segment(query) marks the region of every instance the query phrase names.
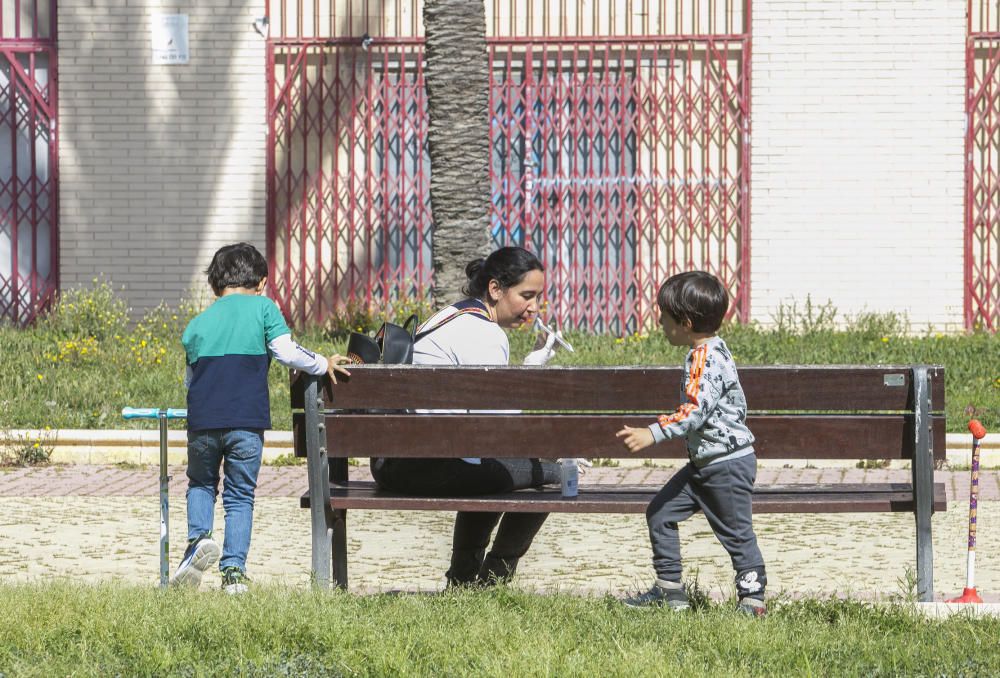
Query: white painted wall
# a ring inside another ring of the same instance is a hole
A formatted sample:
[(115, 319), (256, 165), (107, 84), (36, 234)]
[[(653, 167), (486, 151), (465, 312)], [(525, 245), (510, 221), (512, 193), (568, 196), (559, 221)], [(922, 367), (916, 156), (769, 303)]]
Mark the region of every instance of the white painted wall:
[(752, 125), (751, 312), (754, 319), (768, 324), (779, 305), (796, 299), (800, 307), (808, 294), (814, 303), (832, 302), (842, 316), (866, 311), (907, 313), (914, 331), (930, 325), (943, 330), (961, 329), (963, 301), (963, 181), (965, 0), (812, 0), (755, 0), (753, 4)]

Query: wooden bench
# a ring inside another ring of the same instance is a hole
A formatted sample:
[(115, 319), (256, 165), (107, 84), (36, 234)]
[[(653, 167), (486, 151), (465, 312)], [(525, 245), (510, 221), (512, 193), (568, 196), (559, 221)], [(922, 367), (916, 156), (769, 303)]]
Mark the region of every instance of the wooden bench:
[[(642, 513), (659, 487), (589, 486), (584, 478), (577, 499), (562, 499), (559, 487), (477, 497), (434, 498), (405, 496), (379, 491), (372, 482), (348, 479), (349, 457), (575, 457), (630, 458), (630, 454), (613, 435), (624, 424), (649, 425), (657, 414), (677, 405), (682, 369), (659, 367), (489, 367), (355, 366), (350, 379), (334, 385), (326, 378), (292, 375), (293, 424), (296, 455), (307, 457), (309, 489), (300, 504), (311, 509), (313, 574), (316, 585), (347, 587), (346, 517), (348, 509), (605, 513)], [(933, 483), (934, 463), (945, 455), (944, 369), (936, 366), (790, 366), (740, 368), (740, 377), (751, 409), (748, 419), (760, 460), (912, 460), (912, 483), (757, 485), (754, 496), (755, 513), (914, 512), (916, 519), (918, 596), (923, 602), (933, 599), (931, 512), (946, 509), (944, 484)], [(641, 451), (641, 458), (686, 458), (684, 441), (674, 440)], [(417, 409), (517, 410), (521, 413), (411, 413)]]

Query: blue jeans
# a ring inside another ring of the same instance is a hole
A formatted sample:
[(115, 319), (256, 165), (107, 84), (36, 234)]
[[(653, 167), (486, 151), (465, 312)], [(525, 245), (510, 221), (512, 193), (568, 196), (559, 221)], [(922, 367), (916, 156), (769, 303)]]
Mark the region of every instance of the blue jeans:
[(218, 492), (221, 465), (224, 471), (223, 502), (225, 514), (225, 537), (222, 556), (219, 565), (220, 569), (233, 566), (245, 571), (251, 537), (255, 491), (262, 459), (263, 430), (214, 429), (188, 432), (188, 458), (187, 475), (189, 480), (187, 494), (188, 539), (212, 532), (214, 519), (214, 506)]

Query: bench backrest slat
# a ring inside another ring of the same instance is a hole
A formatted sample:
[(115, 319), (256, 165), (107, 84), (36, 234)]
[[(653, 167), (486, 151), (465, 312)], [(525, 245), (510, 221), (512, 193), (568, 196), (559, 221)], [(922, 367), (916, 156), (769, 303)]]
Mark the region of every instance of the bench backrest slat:
[[(616, 367), (527, 369), (518, 367), (485, 368), (481, 367), (353, 366), (351, 379), (324, 389), (325, 406), (341, 409), (433, 409), (498, 409), (657, 412), (673, 409), (678, 403), (682, 369), (674, 367)], [(910, 367), (865, 367), (786, 366), (778, 367), (740, 367), (740, 377), (751, 411), (913, 411)], [(944, 400), (943, 368), (930, 368), (932, 411), (941, 411)], [(292, 383), (292, 407), (303, 408), (301, 379)]]
[[(445, 457), (468, 456), (501, 457), (627, 457), (628, 453), (613, 435), (624, 424), (640, 426), (650, 423), (648, 417), (609, 415), (549, 415), (455, 414), (428, 416), (413, 414), (344, 414), (328, 417), (326, 427), (328, 454), (332, 457)], [(914, 453), (913, 416), (897, 415), (751, 415), (747, 422), (757, 439), (755, 446), (759, 457), (772, 459), (911, 459)], [(686, 453), (683, 441), (675, 440), (643, 450), (637, 457), (684, 458)], [(943, 458), (945, 450), (945, 420), (936, 415), (932, 419), (934, 456)], [(294, 415), (296, 453), (304, 457), (303, 415)]]

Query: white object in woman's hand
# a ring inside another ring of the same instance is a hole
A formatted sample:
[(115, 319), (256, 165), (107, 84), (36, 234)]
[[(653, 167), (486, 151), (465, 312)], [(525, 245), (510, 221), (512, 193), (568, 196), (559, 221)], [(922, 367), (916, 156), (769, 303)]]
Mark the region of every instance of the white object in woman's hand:
[(544, 344), (539, 348), (529, 353), (524, 359), (523, 364), (527, 366), (544, 366), (555, 354), (555, 345), (558, 333), (552, 333), (547, 336)]
[(574, 352), (572, 345), (567, 342), (563, 337), (561, 333), (558, 329), (558, 323), (556, 323), (556, 329), (555, 331), (544, 323), (539, 316), (536, 316), (534, 322), (534, 327), (536, 330), (540, 330), (551, 336), (554, 335), (558, 344), (570, 352)]

